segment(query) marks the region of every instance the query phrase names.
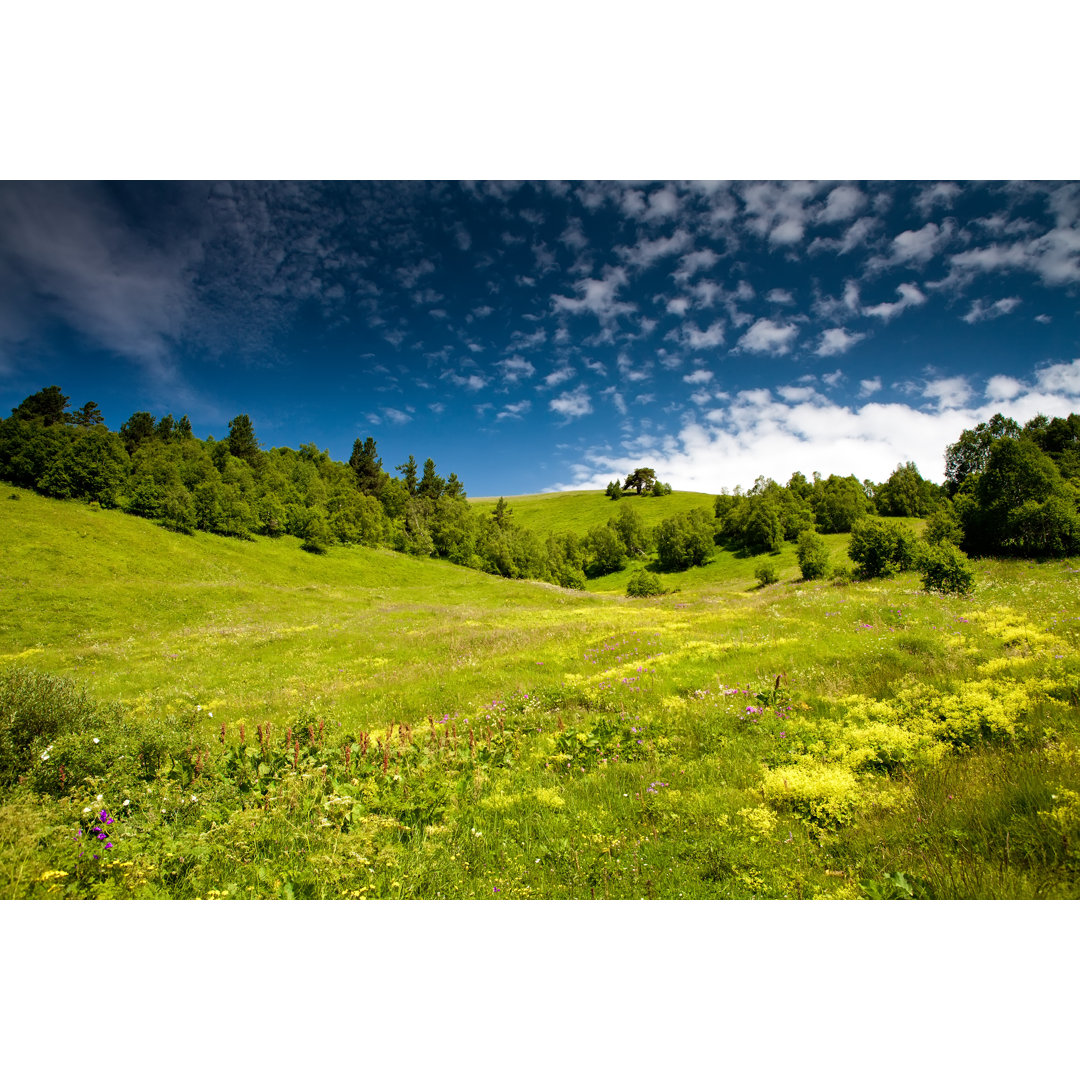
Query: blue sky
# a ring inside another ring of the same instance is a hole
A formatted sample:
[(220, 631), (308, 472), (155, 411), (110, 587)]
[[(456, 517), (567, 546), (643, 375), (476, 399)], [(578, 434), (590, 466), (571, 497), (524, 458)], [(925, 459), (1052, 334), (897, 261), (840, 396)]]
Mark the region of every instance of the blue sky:
[(965, 428), (1000, 410), (1019, 419), (1080, 410), (1080, 183), (828, 182), (385, 183), (0, 183), (0, 405), (5, 411), (45, 384), (59, 383), (75, 405), (94, 399), (114, 429), (137, 409), (190, 415), (196, 434), (224, 436), (230, 417), (247, 412), (264, 447), (312, 442), (346, 460), (354, 439), (373, 435), (388, 470), (412, 454), (462, 478), (470, 494), (487, 495), (597, 486), (644, 464), (678, 488), (713, 491), (803, 469), (883, 480), (898, 462), (913, 459), (928, 478), (941, 480), (944, 447)]

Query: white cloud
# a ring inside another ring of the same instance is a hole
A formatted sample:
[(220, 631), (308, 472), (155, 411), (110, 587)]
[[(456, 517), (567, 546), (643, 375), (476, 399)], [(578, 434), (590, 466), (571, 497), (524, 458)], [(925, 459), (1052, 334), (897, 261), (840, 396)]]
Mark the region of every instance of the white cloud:
[(564, 365), (547, 375), (544, 379), (544, 386), (547, 388), (553, 388), (571, 379), (575, 374), (574, 369), (569, 366)]
[(950, 207), (961, 191), (960, 186), (952, 182), (937, 182), (923, 188), (914, 200), (914, 204), (919, 212), (924, 216), (928, 216), (937, 206)]
[(724, 343), (724, 333), (722, 321), (716, 320), (706, 330), (702, 330), (693, 324), (687, 324), (680, 329), (680, 340), (689, 348), (696, 350), (716, 347)]
[(409, 413), (390, 407), (385, 407), (382, 411), (387, 420), (394, 424), (401, 425), (411, 422), (412, 417)]
[(672, 236), (653, 239), (640, 239), (633, 247), (620, 246), (615, 249), (617, 254), (627, 263), (638, 269), (643, 269), (662, 259), (681, 252), (692, 242), (691, 235), (680, 227)]
[(892, 240), (892, 253), (889, 262), (894, 264), (915, 263), (925, 263), (935, 255), (947, 241), (951, 233), (951, 229), (930, 222), (920, 229), (903, 231)]
[(560, 242), (566, 246), (578, 251), (585, 249), (588, 245), (588, 240), (582, 228), (582, 222), (574, 217), (569, 223), (559, 238)]
[[(1057, 393), (1072, 395), (1080, 395), (1080, 359), (1076, 359), (1069, 363), (1063, 363), (1048, 366), (1039, 370), (1036, 375), (1038, 385), (1042, 390)], [(1062, 413), (1049, 413), (1046, 415), (1067, 415)]]
[(866, 204), (866, 196), (856, 188), (849, 185), (841, 185), (830, 191), (825, 206), (821, 212), (818, 220), (823, 223), (830, 223), (847, 220), (856, 216)]
[(836, 371), (822, 375), (822, 379), (830, 388), (834, 388), (842, 382), (845, 377), (841, 369), (837, 369)]
[(785, 289), (775, 288), (767, 293), (765, 298), (768, 302), (785, 305), (790, 305), (795, 303), (795, 299), (790, 291)]
[(1020, 297), (1006, 297), (986, 306), (980, 298), (974, 301), (970, 310), (966, 315), (962, 316), (963, 321), (970, 324), (986, 320), (993, 319), (1009, 314), (1019, 306), (1021, 302)]
[(703, 407), (712, 400), (713, 395), (709, 392), (705, 390), (698, 390), (691, 394), (690, 399), (693, 403), (699, 407)]
[(925, 296), (912, 282), (898, 286), (896, 291), (900, 294), (901, 300), (894, 302), (886, 302), (863, 309), (863, 314), (880, 318), (885, 321), (889, 321), (909, 307), (922, 305), (926, 300)]
[(522, 379), (531, 377), (536, 370), (532, 363), (517, 355), (501, 360), (498, 365), (502, 372), (504, 380), (509, 383), (515, 383)]
[(710, 269), (719, 260), (719, 256), (708, 248), (688, 253), (680, 259), (678, 268), (672, 275), (676, 282), (683, 284), (701, 270)]
[(739, 340), (738, 347), (748, 351), (786, 355), (790, 350), (791, 346), (798, 334), (798, 329), (794, 324), (780, 325), (769, 319), (760, 318)]
[(475, 373), (465, 376), (453, 371), (448, 371), (444, 373), (443, 378), (447, 379), (455, 385), (471, 392), (476, 392), (483, 388), (488, 384), (489, 380), (485, 377)]
[(636, 311), (636, 304), (616, 300), (616, 295), (619, 289), (627, 284), (626, 270), (619, 268), (609, 268), (601, 279), (592, 278), (582, 279), (575, 283), (575, 287), (581, 295), (575, 298), (557, 295), (552, 298), (554, 310), (579, 314), (588, 312), (596, 316), (604, 326), (611, 323), (620, 315)]
[(762, 236), (767, 236), (772, 245), (789, 245), (799, 243), (803, 238), (808, 217), (807, 201), (812, 198), (816, 185), (806, 182), (775, 183), (767, 182), (750, 184), (743, 186), (739, 193), (743, 199), (750, 229)]
[(602, 395), (610, 397), (614, 405), (620, 414), (624, 416), (629, 412), (623, 395), (616, 387), (612, 386), (602, 391)]
[[(767, 389), (754, 392), (739, 394), (728, 407), (712, 409), (702, 421), (686, 419), (677, 435), (651, 443), (648, 465), (677, 489), (707, 492), (750, 486), (759, 474), (784, 482), (794, 471), (832, 473), (884, 481), (900, 461), (914, 461), (924, 477), (940, 482), (943, 478), (945, 448), (964, 431), (988, 420), (1002, 402), (992, 400), (977, 408), (944, 407), (918, 408), (909, 404), (868, 401), (855, 408), (840, 406), (822, 397), (803, 401), (777, 400)], [(1024, 393), (1010, 402), (1008, 414), (1022, 424), (1038, 413), (1063, 416), (1080, 409), (1080, 360), (1043, 369), (1039, 389)], [(622, 456), (596, 452), (573, 469), (574, 484), (563, 487), (602, 488), (599, 478), (619, 471), (623, 475), (642, 463), (634, 449)]]
[(680, 317), (684, 316), (690, 305), (689, 299), (685, 297), (679, 297), (667, 301), (666, 308), (667, 313), (676, 315)]
[(849, 333), (844, 327), (829, 328), (823, 332), (821, 341), (814, 355), (825, 357), (842, 354), (867, 336), (863, 333)]
[(684, 382), (693, 385), (702, 385), (711, 381), (714, 376), (712, 372), (701, 367), (682, 377)]
[(871, 379), (864, 379), (860, 380), (860, 387), (859, 396), (864, 398), (869, 397), (881, 390), (882, 386), (882, 379), (876, 376)]
[(1045, 314), (1042, 314), (1035, 316), (1035, 321), (1041, 324), (1049, 324), (1052, 320), (1052, 316)]
[(1026, 389), (1023, 383), (1016, 379), (1008, 376), (999, 375), (991, 378), (987, 381), (986, 396), (989, 400), (1009, 401), (1015, 398)]
[(503, 406), (502, 410), (498, 412), (496, 418), (497, 420), (510, 419), (520, 419), (531, 410), (532, 401), (524, 400), (516, 403)]
[(566, 392), (549, 402), (549, 408), (558, 413), (566, 420), (582, 417), (593, 412), (591, 400), (585, 386), (580, 386), (575, 390)]
[(972, 396), (973, 392), (966, 378), (958, 376), (929, 381), (922, 391), (923, 396), (937, 401), (939, 408), (945, 409), (959, 408), (966, 404)]

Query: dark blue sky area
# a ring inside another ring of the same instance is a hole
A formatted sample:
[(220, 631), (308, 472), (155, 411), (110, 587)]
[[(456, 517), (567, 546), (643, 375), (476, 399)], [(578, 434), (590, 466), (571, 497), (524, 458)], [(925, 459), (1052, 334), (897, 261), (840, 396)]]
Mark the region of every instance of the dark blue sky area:
[(459, 474), (473, 495), (598, 486), (638, 465), (651, 465), (676, 487), (712, 491), (802, 469), (884, 479), (899, 461), (914, 459), (927, 477), (940, 480), (944, 447), (965, 428), (999, 410), (1018, 418), (1080, 409), (1080, 183), (829, 182), (647, 183), (8, 183), (0, 184), (0, 407), (5, 411), (44, 385), (59, 383), (77, 406), (93, 398), (115, 429), (135, 410), (190, 415), (196, 434), (222, 436), (232, 415), (249, 413), (264, 446), (314, 443), (347, 460), (354, 438), (375, 437), (387, 469), (413, 454)]

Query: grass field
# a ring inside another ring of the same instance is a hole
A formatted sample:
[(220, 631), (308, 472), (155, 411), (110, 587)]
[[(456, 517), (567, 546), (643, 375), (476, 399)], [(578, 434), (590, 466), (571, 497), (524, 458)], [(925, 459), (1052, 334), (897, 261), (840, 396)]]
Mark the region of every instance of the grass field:
[[(622, 505), (630, 505), (637, 511), (647, 527), (653, 527), (665, 518), (697, 508), (703, 508), (712, 516), (715, 496), (692, 492), (673, 492), (669, 495), (657, 498), (647, 495), (628, 494), (616, 501), (607, 497), (602, 490), (590, 491), (577, 491), (506, 497), (505, 501), (515, 522), (543, 536), (568, 531), (582, 536), (590, 527), (606, 524), (610, 518), (616, 517)], [(483, 497), (468, 499), (472, 506), (495, 509), (498, 498)]]
[[(31, 741), (0, 807), (0, 896), (195, 897), (1075, 897), (1080, 894), (1079, 578), (1068, 563), (980, 561), (973, 598), (925, 594), (915, 575), (845, 586), (801, 582), (791, 547), (772, 557), (782, 581), (758, 589), (751, 560), (722, 551), (706, 566), (665, 578), (672, 593), (650, 601), (624, 598), (626, 573), (599, 579), (585, 593), (495, 578), (439, 562), (355, 547), (308, 555), (290, 538), (244, 542), (205, 535), (179, 536), (123, 514), (47, 499), (0, 485), (0, 716), (7, 728), (29, 694), (56, 723)], [(574, 494), (509, 501), (517, 509), (558, 505), (558, 532), (596, 507)], [(110, 815), (108, 852), (87, 842), (89, 821)], [(676, 495), (640, 502), (668, 514), (681, 508)], [(830, 537), (840, 559), (847, 537)], [(616, 504), (600, 498), (602, 521)]]

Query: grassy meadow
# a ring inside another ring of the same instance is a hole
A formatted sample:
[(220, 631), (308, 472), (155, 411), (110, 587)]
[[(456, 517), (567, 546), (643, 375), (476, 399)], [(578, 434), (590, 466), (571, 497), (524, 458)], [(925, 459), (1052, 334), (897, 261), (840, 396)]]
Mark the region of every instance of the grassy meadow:
[[(1080, 578), (1068, 561), (978, 561), (972, 597), (927, 594), (914, 573), (849, 585), (801, 581), (792, 544), (771, 559), (781, 581), (758, 588), (752, 560), (721, 549), (708, 565), (665, 577), (666, 596), (627, 600), (625, 582), (639, 563), (575, 592), (369, 548), (336, 546), (316, 557), (292, 538), (245, 540), (173, 534), (136, 517), (0, 486), (0, 720), (24, 733), (23, 749), (0, 747), (18, 774), (0, 801), (0, 896), (138, 898), (1075, 898), (1080, 895)], [(522, 525), (582, 532), (618, 508), (597, 491), (507, 500)], [(680, 493), (633, 503), (651, 522), (712, 500), (704, 494)], [(834, 561), (844, 566), (847, 536), (830, 536)]]

